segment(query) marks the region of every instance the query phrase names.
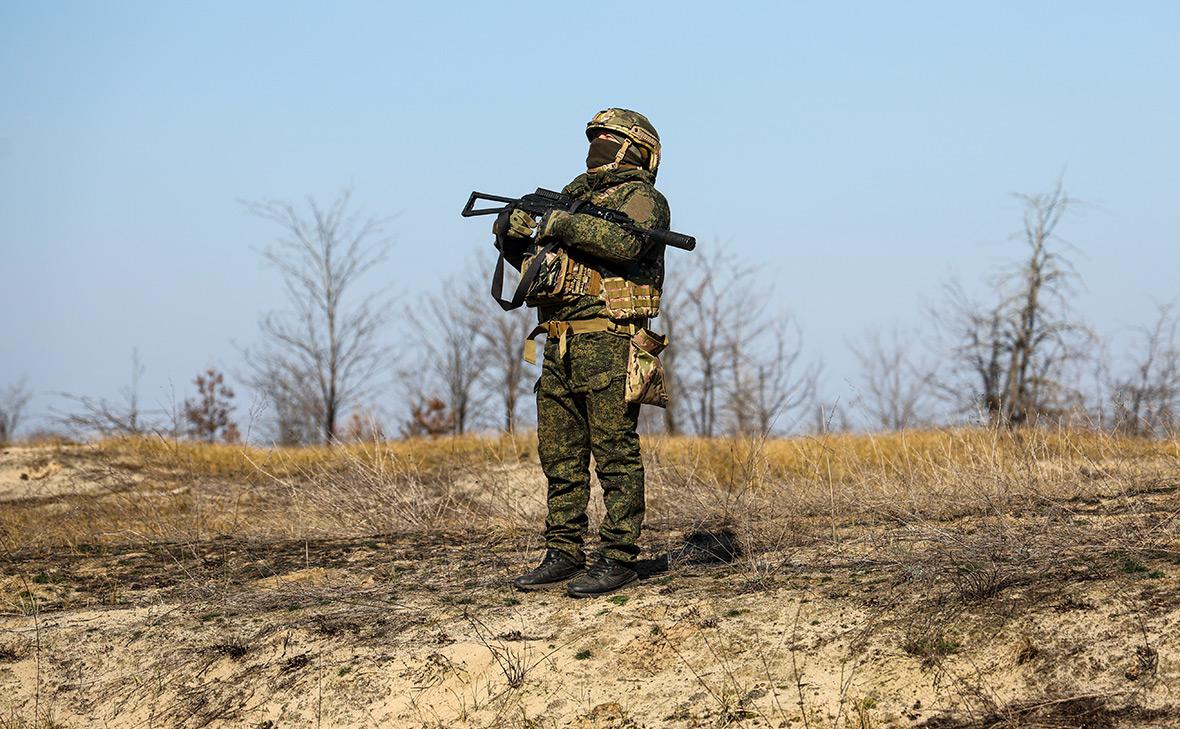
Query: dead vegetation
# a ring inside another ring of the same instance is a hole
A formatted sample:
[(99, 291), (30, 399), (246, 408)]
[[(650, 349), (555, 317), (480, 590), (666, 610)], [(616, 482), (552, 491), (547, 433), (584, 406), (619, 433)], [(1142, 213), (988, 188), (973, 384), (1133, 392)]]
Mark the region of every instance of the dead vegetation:
[(640, 586), (605, 599), (573, 602), (556, 593), (520, 596), (506, 581), (536, 556), (544, 492), (531, 438), (461, 438), (272, 451), (145, 439), (7, 450), (0, 465), (0, 696), (0, 726), (374, 726), (1051, 726), (1166, 726), (1180, 718), (1166, 687), (1180, 676), (1174, 635), (1180, 634), (1180, 444), (1083, 432), (962, 430), (776, 440), (661, 438), (648, 440), (649, 518)]

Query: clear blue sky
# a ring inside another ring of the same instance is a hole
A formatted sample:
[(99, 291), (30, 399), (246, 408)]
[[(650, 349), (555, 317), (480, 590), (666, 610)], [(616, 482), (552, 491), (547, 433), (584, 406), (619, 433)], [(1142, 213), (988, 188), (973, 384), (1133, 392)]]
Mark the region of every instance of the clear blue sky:
[(585, 121), (600, 108), (623, 105), (645, 112), (661, 131), (665, 153), (659, 184), (672, 204), (674, 228), (758, 261), (776, 285), (775, 303), (798, 316), (810, 353), (827, 363), (826, 397), (850, 397), (845, 380), (856, 374), (844, 343), (870, 327), (920, 325), (922, 308), (951, 274), (974, 283), (1019, 249), (1008, 237), (1019, 225), (1019, 207), (1010, 192), (1046, 190), (1063, 169), (1068, 191), (1092, 204), (1061, 229), (1080, 250), (1076, 263), (1087, 284), (1077, 306), (1092, 324), (1107, 334), (1148, 320), (1152, 301), (1180, 296), (1180, 4), (1170, 2), (618, 3), (86, 3), (9, 1), (0, 5), (0, 233), (5, 309), (0, 347), (0, 386), (24, 375), (37, 394), (33, 414), (45, 414), (57, 390), (112, 397), (127, 378), (131, 349), (138, 346), (145, 364), (144, 399), (165, 400), (170, 382), (182, 398), (193, 375), (208, 363), (239, 367), (234, 344), (253, 340), (259, 313), (282, 305), (281, 286), (257, 255), (274, 231), (242, 209), (238, 199), (329, 197), (349, 183), (364, 210), (394, 216), (395, 256), (375, 276), (407, 295), (457, 271), (489, 242), (485, 222), (456, 215), (470, 189), (516, 193), (566, 183), (583, 165)]

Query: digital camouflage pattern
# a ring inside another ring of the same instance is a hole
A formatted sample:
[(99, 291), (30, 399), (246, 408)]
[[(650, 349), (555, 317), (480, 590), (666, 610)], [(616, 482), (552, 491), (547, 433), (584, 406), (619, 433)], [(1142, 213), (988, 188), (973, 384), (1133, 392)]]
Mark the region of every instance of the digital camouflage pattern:
[[(589, 471), (592, 452), (607, 512), (599, 531), (601, 553), (610, 558), (632, 563), (639, 554), (638, 539), (644, 515), (644, 474), (637, 429), (640, 404), (627, 402), (627, 374), (633, 346), (626, 333), (588, 332), (569, 337), (565, 357), (560, 354), (557, 340), (546, 339), (541, 376), (537, 384), (537, 411), (539, 455), (548, 483), (548, 514), (545, 533), (547, 546), (581, 558), (583, 538), (588, 525), (586, 510), (590, 495)], [(553, 233), (571, 257), (598, 271), (604, 278), (622, 276), (635, 283), (649, 285), (658, 290), (663, 285), (664, 263), (662, 245), (645, 252), (636, 238), (612, 224), (592, 216), (573, 214), (557, 220)], [(619, 169), (581, 175), (563, 189), (567, 194), (624, 212), (641, 225), (661, 229), (670, 227), (670, 212), (666, 200), (653, 186), (654, 174), (642, 169)], [(593, 319), (605, 315), (602, 296), (581, 295), (572, 300), (538, 307), (539, 322)]]
[[(562, 217), (555, 223), (553, 233), (559, 238), (570, 257), (598, 271), (605, 277), (621, 276), (636, 284), (646, 284), (660, 289), (664, 275), (664, 252), (662, 246), (655, 246), (639, 261), (641, 241), (611, 223), (591, 216), (576, 214)], [(641, 226), (664, 230), (670, 227), (670, 211), (665, 198), (653, 186), (654, 176), (646, 170), (626, 169), (579, 175), (562, 192), (595, 204), (624, 212)], [(602, 316), (604, 307), (602, 298), (587, 294), (572, 301), (539, 307), (539, 321), (587, 319)]]
[(609, 332), (593, 332), (570, 337), (566, 357), (559, 356), (557, 341), (547, 340), (537, 394), (538, 443), (540, 460), (548, 482), (548, 513), (545, 532), (546, 547), (555, 548), (581, 559), (584, 534), (588, 525), (586, 510), (590, 495), (589, 471), (592, 452), (607, 513), (599, 529), (600, 549), (605, 556), (625, 562), (634, 561), (639, 554), (638, 539), (644, 515), (644, 473), (637, 430), (639, 405), (625, 402), (625, 386), (630, 338)]

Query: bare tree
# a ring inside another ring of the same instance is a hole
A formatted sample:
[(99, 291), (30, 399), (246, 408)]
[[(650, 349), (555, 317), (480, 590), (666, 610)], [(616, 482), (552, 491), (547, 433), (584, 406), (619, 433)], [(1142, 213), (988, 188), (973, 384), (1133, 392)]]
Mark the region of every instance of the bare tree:
[(267, 314), (260, 323), (262, 340), (257, 349), (245, 352), (251, 371), (250, 384), (278, 399), (273, 401), (280, 420), (287, 416), (314, 413), (318, 420), (318, 438), (331, 443), (336, 437), (340, 414), (370, 396), (380, 371), (388, 364), (389, 350), (379, 338), (391, 307), (383, 292), (361, 293), (359, 282), (364, 274), (386, 258), (390, 245), (382, 220), (349, 212), (351, 191), (346, 189), (326, 208), (309, 196), (306, 213), (287, 202), (244, 203), (250, 212), (280, 227), (282, 236), (263, 254), (282, 276), (291, 308), (288, 312)]
[(667, 273), (661, 295), (660, 315), (651, 323), (653, 327), (668, 338), (669, 344), (659, 355), (664, 371), (664, 385), (670, 397), (667, 406), (657, 413), (654, 408), (641, 409), (640, 424), (646, 433), (654, 431), (662, 425), (663, 432), (670, 435), (678, 435), (686, 429), (693, 429), (688, 417), (689, 409), (699, 412), (700, 405), (696, 401), (696, 394), (685, 391), (680, 377), (681, 353), (689, 348), (690, 344), (684, 341), (680, 325), (681, 321), (691, 318), (692, 314), (699, 313), (690, 295), (690, 289), (699, 288), (700, 264), (696, 259), (697, 253), (692, 256), (676, 256), (666, 260)]
[(17, 430), (21, 423), (24, 409), (31, 399), (32, 394), (27, 388), (26, 383), (23, 379), (0, 390), (0, 444), (10, 442), (15, 436)]
[(943, 304), (929, 311), (937, 331), (937, 349), (946, 356), (942, 370), (936, 373), (933, 383), (938, 394), (956, 410), (970, 412), (980, 410), (985, 413), (989, 422), (1000, 422), (1004, 388), (1004, 372), (1003, 363), (1008, 347), (1005, 316), (1001, 305), (987, 306), (969, 297), (958, 281), (945, 285)]
[(480, 383), (489, 396), (498, 399), (503, 417), (504, 432), (513, 433), (518, 428), (520, 403), (528, 391), (528, 370), (522, 356), (523, 342), (535, 324), (535, 316), (531, 310), (523, 307), (505, 313), (493, 305), (485, 287), (491, 277), (492, 261), (486, 261), (476, 268), (476, 275), (465, 285), (471, 294), (464, 299), (471, 314), (479, 345), (477, 356), (482, 368)]
[(895, 328), (887, 339), (883, 339), (879, 331), (874, 329), (865, 333), (861, 341), (849, 345), (859, 363), (861, 386), (856, 403), (864, 412), (873, 427), (888, 430), (897, 430), (928, 425), (933, 419), (931, 414), (933, 394), (930, 372), (926, 367), (915, 362), (913, 354), (905, 343), (913, 338), (904, 336)]
[(803, 363), (802, 336), (796, 323), (786, 315), (768, 317), (759, 311), (759, 316), (749, 319), (750, 328), (738, 323), (727, 330), (725, 346), (733, 357), (727, 369), (725, 410), (731, 432), (747, 435), (766, 435), (776, 431), (790, 430), (814, 401), (820, 368), (818, 364)]
[(1062, 383), (1054, 378), (1060, 365), (1073, 354), (1068, 339), (1081, 328), (1068, 318), (1070, 296), (1073, 292), (1072, 282), (1078, 277), (1072, 265), (1056, 248), (1056, 230), (1067, 210), (1078, 202), (1066, 195), (1060, 178), (1053, 192), (1018, 196), (1025, 204), (1023, 237), (1029, 251), (1023, 265), (1008, 276), (1016, 283), (1015, 290), (1007, 304), (1014, 313), (1010, 320), (1011, 339), (1003, 414), (1010, 424), (1017, 425), (1027, 422), (1061, 404), (1059, 396)]
[(1061, 249), (1067, 246), (1056, 234), (1064, 214), (1078, 202), (1066, 194), (1060, 180), (1052, 192), (1032, 195), (1016, 195), (1024, 204), (1024, 223), (1021, 235), (1028, 251), (1018, 266), (1001, 274), (996, 283), (1001, 298), (995, 305), (982, 305), (970, 299), (957, 284), (948, 285), (945, 305), (932, 312), (951, 362), (939, 381), (940, 391), (956, 404), (983, 408), (991, 422), (1011, 426), (1034, 423), (1038, 418), (1062, 415), (1079, 404), (1080, 392), (1070, 385), (1069, 369), (1086, 359), (1090, 334), (1074, 317), (1069, 303), (1079, 278)]
[(714, 247), (714, 252), (691, 257), (667, 296), (659, 321), (672, 341), (664, 354), (665, 377), (673, 397), (664, 422), (669, 433), (685, 428), (709, 438), (723, 432), (764, 433), (793, 426), (790, 415), (805, 410), (814, 396), (819, 367), (803, 363), (799, 330), (788, 316), (768, 310), (772, 289), (758, 280), (754, 267), (739, 263), (733, 256)]
[(121, 401), (109, 401), (104, 398), (99, 398), (62, 393), (61, 396), (76, 403), (77, 410), (57, 417), (59, 421), (70, 429), (85, 435), (96, 434), (104, 437), (141, 435), (149, 431), (155, 425), (148, 419), (150, 415), (142, 410), (139, 401), (139, 382), (146, 369), (141, 360), (137, 349), (132, 350), (130, 382), (120, 390)]
[(1142, 344), (1132, 358), (1130, 373), (1113, 381), (1111, 388), (1113, 424), (1119, 430), (1136, 435), (1168, 435), (1175, 432), (1180, 419), (1180, 341), (1178, 335), (1180, 320), (1176, 315), (1174, 303), (1158, 306), (1156, 321), (1152, 326), (1137, 329)]
[(703, 253), (689, 257), (681, 279), (673, 289), (676, 293), (667, 299), (660, 317), (677, 336), (664, 353), (666, 373), (670, 371), (673, 400), (668, 404), (673, 422), (683, 413), (683, 419), (692, 432), (707, 437), (713, 437), (719, 430), (718, 398), (722, 395), (723, 380), (729, 360), (724, 348), (726, 337), (725, 329), (734, 313), (726, 295), (749, 283), (753, 270), (740, 266), (714, 246), (714, 253)]
[(271, 351), (266, 357), (255, 357), (248, 361), (251, 371), (247, 379), (263, 399), (264, 407), (270, 408), (272, 419), (268, 428), (264, 427), (264, 435), (280, 445), (291, 446), (315, 442), (322, 439), (323, 405), (313, 373), (305, 370), (300, 363), (283, 357), (280, 353)]
[(406, 310), (407, 318), (420, 346), (421, 359), (412, 370), (404, 371), (402, 377), (410, 392), (410, 401), (418, 404), (441, 400), (448, 411), (452, 433), (457, 435), (466, 432), (483, 398), (479, 385), (485, 371), (481, 333), (487, 323), (484, 315), (475, 311), (469, 304), (473, 294), (469, 280), (466, 284), (451, 279), (443, 282), (442, 290), (425, 296)]

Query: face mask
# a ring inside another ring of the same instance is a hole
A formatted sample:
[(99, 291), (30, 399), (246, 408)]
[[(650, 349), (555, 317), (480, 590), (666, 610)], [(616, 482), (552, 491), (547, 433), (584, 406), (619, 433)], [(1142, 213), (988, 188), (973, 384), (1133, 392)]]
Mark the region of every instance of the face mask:
[(607, 137), (598, 137), (591, 141), (586, 162), (588, 169), (593, 169), (613, 162), (621, 146), (621, 141)]

